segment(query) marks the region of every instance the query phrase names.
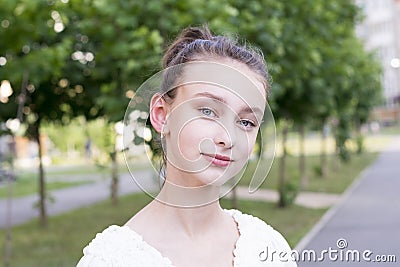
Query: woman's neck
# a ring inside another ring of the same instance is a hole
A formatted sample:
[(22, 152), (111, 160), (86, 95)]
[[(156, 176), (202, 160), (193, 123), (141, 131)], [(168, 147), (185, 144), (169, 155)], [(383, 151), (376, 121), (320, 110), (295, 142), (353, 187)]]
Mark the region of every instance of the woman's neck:
[(160, 211), (164, 216), (162, 217), (177, 229), (183, 229), (183, 233), (189, 238), (195, 238), (200, 235), (203, 235), (221, 223), (221, 218), (226, 217), (226, 213), (221, 208), (218, 201), (199, 207), (184, 208), (180, 207), (174, 207), (159, 203), (163, 206)]
[(163, 186), (160, 192), (157, 197), (158, 201), (167, 205), (170, 206), (182, 208), (186, 208), (201, 207), (217, 201), (218, 201), (220, 192), (220, 188), (216, 186), (211, 185), (198, 187), (186, 187), (180, 186), (173, 184), (167, 180)]
[(205, 184), (202, 177), (198, 174), (188, 173), (180, 170), (169, 165), (167, 165), (166, 180), (156, 200), (171, 206), (187, 208), (194, 207), (200, 207), (218, 201), (220, 197), (220, 186), (213, 184)]
[[(222, 209), (219, 203), (220, 186), (211, 185), (197, 185), (193, 178), (189, 175), (185, 177), (181, 177), (182, 173), (176, 173), (173, 171), (167, 171), (167, 178), (161, 190), (156, 199), (154, 206), (159, 214), (167, 221), (179, 228), (184, 229), (185, 233), (188, 237), (193, 237), (199, 233), (203, 233), (210, 229), (210, 226), (217, 226), (216, 224), (221, 223), (221, 218), (225, 219), (229, 217)], [(184, 183), (181, 181), (192, 181), (188, 183)]]

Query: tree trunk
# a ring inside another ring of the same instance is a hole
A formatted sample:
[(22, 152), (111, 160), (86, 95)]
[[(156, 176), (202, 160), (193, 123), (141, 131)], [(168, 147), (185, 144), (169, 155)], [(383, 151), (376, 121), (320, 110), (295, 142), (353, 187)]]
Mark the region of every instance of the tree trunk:
[(48, 223), (48, 218), (46, 208), (46, 203), (45, 176), (42, 158), (42, 144), (40, 138), (40, 119), (39, 119), (33, 124), (34, 130), (34, 138), (38, 145), (39, 168), (39, 210), (40, 214), (39, 221), (41, 226), (43, 227), (47, 227)]
[(363, 135), (361, 131), (361, 123), (358, 117), (355, 118), (355, 122), (356, 140), (357, 147), (356, 151), (358, 155), (362, 154), (364, 151), (364, 140)]
[(333, 127), (334, 131), (333, 133), (335, 145), (334, 146), (334, 154), (331, 158), (331, 170), (333, 170), (335, 172), (339, 170), (339, 155), (338, 138), (336, 133), (338, 130), (338, 126)]
[(112, 204), (116, 206), (117, 204), (118, 206), (118, 182), (119, 184), (118, 177), (118, 170), (117, 155), (117, 151), (115, 150), (110, 154), (112, 162), (111, 163), (111, 174), (112, 178), (111, 185), (111, 196)]
[(6, 210), (6, 220), (5, 243), (5, 256), (4, 261), (5, 267), (11, 266), (12, 244), (12, 208), (13, 192), (13, 188), (15, 181), (15, 173), (14, 160), (16, 157), (16, 148), (15, 137), (14, 132), (12, 136), (12, 141), (10, 144), (10, 166), (11, 164), (10, 174), (5, 176), (6, 182), (8, 186), (8, 194)]
[(302, 190), (306, 189), (308, 185), (308, 177), (306, 173), (306, 169), (305, 167), (306, 163), (305, 154), (305, 144), (304, 146), (305, 138), (305, 128), (303, 124), (299, 126), (299, 138), (300, 136), (299, 145), (300, 145), (299, 150), (299, 169), (300, 173), (301, 189)]
[(327, 162), (327, 134), (324, 126), (321, 132), (321, 149), (320, 160), (321, 176), (324, 178), (326, 178), (328, 169)]
[(288, 125), (286, 121), (283, 122), (282, 137), (282, 151), (283, 149), (282, 155), (280, 160), (279, 173), (279, 181), (278, 186), (279, 196), (278, 207), (284, 207), (287, 205), (286, 200), (285, 194), (286, 194), (285, 190), (286, 180), (286, 160), (287, 154), (286, 145), (288, 130)]

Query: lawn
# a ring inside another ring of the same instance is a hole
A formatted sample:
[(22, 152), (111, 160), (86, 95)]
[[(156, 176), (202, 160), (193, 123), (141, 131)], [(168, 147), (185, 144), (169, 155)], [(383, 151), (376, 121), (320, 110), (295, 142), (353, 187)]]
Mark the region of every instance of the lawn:
[[(24, 267), (28, 266), (33, 267), (50, 267), (75, 266), (82, 254), (83, 247), (94, 237), (96, 233), (102, 230), (109, 225), (114, 224), (120, 225), (125, 223), (129, 218), (151, 200), (149, 197), (143, 194), (129, 195), (131, 196), (122, 197), (118, 208), (113, 207), (108, 201), (100, 203), (88, 208), (84, 208), (65, 214), (51, 218), (49, 228), (44, 230), (39, 228), (36, 220), (21, 226), (14, 227), (12, 233), (12, 267)], [(325, 210), (319, 210), (309, 209), (297, 206), (293, 206), (287, 209), (278, 209), (274, 204), (261, 202), (249, 201), (239, 201), (239, 209), (246, 213), (260, 217), (282, 233), (293, 247), (300, 239), (316, 222), (321, 217)], [(223, 207), (230, 208), (230, 204), (229, 200), (222, 200)], [(0, 250), (4, 253), (4, 242), (0, 242)], [(4, 230), (0, 234), (1, 239), (5, 241)], [(292, 218), (296, 218), (295, 222)]]
[[(17, 175), (17, 181), (12, 183), (12, 193), (13, 197), (19, 197), (37, 193), (38, 191), (38, 179), (36, 174), (28, 173)], [(46, 183), (46, 190), (50, 191), (63, 188), (80, 185), (87, 183), (87, 181), (51, 181)], [(9, 196), (10, 188), (11, 183), (2, 183), (0, 189), (0, 199), (5, 198)]]
[[(377, 134), (369, 134), (365, 137), (364, 142), (365, 153), (359, 155), (354, 152), (356, 149), (354, 141), (349, 140), (346, 144), (350, 151), (351, 157), (350, 161), (346, 162), (340, 162), (334, 155), (334, 141), (332, 137), (327, 138), (327, 167), (328, 173), (327, 177), (323, 178), (319, 175), (321, 163), (320, 163), (321, 139), (319, 135), (314, 133), (309, 133), (305, 140), (306, 170), (306, 174), (308, 178), (308, 185), (303, 191), (311, 191), (341, 194), (348, 187), (363, 169), (377, 159), (379, 152), (383, 151), (391, 142), (396, 135), (400, 135), (400, 127), (393, 127), (391, 128), (382, 128), (381, 132)], [(299, 138), (297, 133), (291, 132), (286, 145), (288, 153), (286, 166), (287, 180), (293, 184), (298, 186), (300, 184), (299, 163)], [(271, 168), (267, 177), (260, 188), (277, 189), (280, 163), (280, 157), (282, 150), (281, 141), (278, 137), (275, 157)], [(239, 183), (245, 186), (249, 185), (253, 173), (258, 163), (257, 161), (250, 161), (244, 174)], [(270, 160), (265, 160), (260, 162), (259, 167), (262, 173), (267, 173)]]
[[(50, 191), (97, 181), (110, 178), (111, 169), (104, 167), (100, 167), (93, 164), (86, 164), (84, 165), (62, 166), (51, 166), (45, 167), (45, 172), (46, 190)], [(15, 171), (17, 178), (13, 186), (13, 197), (19, 197), (38, 193), (38, 176), (36, 171), (25, 169), (20, 169)], [(9, 191), (9, 184), (3, 182), (0, 186), (0, 199), (3, 198), (8, 197)], [(145, 164), (140, 162), (140, 163), (134, 165), (135, 170), (141, 170), (149, 168), (149, 164)], [(118, 168), (119, 173), (129, 172), (126, 165), (121, 163)]]
[[(114, 224), (122, 225), (134, 214), (152, 199), (142, 193), (128, 196), (122, 197), (118, 208), (113, 207), (108, 201), (86, 208), (79, 209), (72, 212), (50, 218), (48, 229), (39, 229), (37, 220), (13, 228), (12, 235), (12, 267), (38, 266), (42, 267), (51, 266), (75, 266), (82, 254), (83, 247), (99, 232), (109, 225)], [(241, 200), (239, 204), (239, 210), (259, 217), (267, 222), (279, 231), (285, 236), (293, 248), (299, 241), (312, 227), (324, 213), (326, 209), (310, 209), (294, 205), (285, 209), (278, 209), (274, 203), (268, 203), (257, 201), (247, 201)], [(369, 165), (378, 155), (375, 151), (359, 155), (353, 155), (352, 160), (346, 164), (341, 164), (334, 168), (333, 159), (329, 158), (329, 176), (323, 179), (318, 176), (316, 171), (319, 160), (318, 156), (310, 154), (306, 157), (307, 165), (307, 173), (309, 177), (309, 186), (306, 190), (335, 193), (341, 193), (346, 189), (365, 167)], [(288, 159), (287, 175), (293, 182), (298, 182), (298, 157), (293, 153)], [(270, 174), (262, 186), (264, 188), (276, 188), (279, 161), (275, 161)], [(75, 173), (67, 170), (57, 170), (52, 174), (66, 175)], [(230, 203), (229, 199), (222, 199), (222, 206), (230, 209)], [(5, 243), (0, 241), (0, 248), (2, 252), (0, 259), (4, 259)], [(245, 176), (240, 182), (247, 185), (251, 178)], [(0, 235), (1, 240), (5, 240), (5, 233), (1, 230)], [(249, 169), (254, 168), (254, 163), (250, 163)], [(384, 143), (389, 142), (384, 138)], [(382, 148), (382, 144), (376, 147)]]
[[(333, 193), (341, 193), (351, 184), (353, 180), (361, 170), (375, 160), (379, 152), (389, 144), (393, 136), (400, 133), (400, 128), (383, 128), (382, 133), (373, 135), (371, 134), (365, 138), (365, 145), (367, 152), (361, 155), (353, 154), (351, 163), (347, 163), (335, 164), (337, 163), (331, 153), (328, 157), (328, 176), (324, 179), (318, 176), (317, 171), (320, 165), (319, 163), (320, 139), (318, 135), (311, 134), (305, 139), (306, 155), (306, 172), (309, 179), (309, 186), (303, 190), (311, 191)], [(97, 175), (99, 179), (106, 179), (110, 177), (110, 171), (109, 167), (99, 166), (89, 162), (88, 163), (79, 165), (58, 165), (50, 166), (45, 168), (46, 174), (47, 190), (54, 190), (86, 183), (84, 176), (90, 176)], [(37, 193), (37, 175), (35, 171), (29, 170), (17, 170), (18, 179), (13, 188), (13, 195), (18, 197)], [(289, 149), (289, 155), (287, 161), (287, 179), (295, 184), (299, 184), (298, 159), (298, 147), (299, 149), (298, 136), (296, 133), (291, 133), (287, 146)], [(277, 155), (267, 178), (260, 188), (276, 189), (278, 181), (279, 158)], [(140, 159), (135, 159), (136, 162), (130, 162), (130, 167), (136, 170), (142, 170), (151, 167), (145, 157)], [(243, 185), (248, 185), (250, 181), (252, 172), (256, 166), (256, 162), (250, 162), (244, 176), (239, 183)], [(121, 156), (118, 169), (121, 173), (128, 171), (123, 158)], [(8, 194), (8, 189), (3, 185), (0, 189), (0, 198), (5, 198)], [(333, 144), (332, 138), (328, 138), (328, 152), (332, 152)], [(268, 166), (264, 161), (260, 165), (265, 174)], [(277, 154), (279, 156), (279, 146), (280, 142), (278, 139)], [(353, 143), (349, 142), (349, 148), (355, 147)], [(74, 178), (82, 177), (80, 181)]]
[[(306, 172), (309, 182), (308, 187), (303, 190), (308, 191), (335, 193), (342, 193), (353, 181), (363, 169), (374, 161), (377, 157), (379, 153), (365, 153), (360, 155), (352, 155), (351, 161), (347, 163), (339, 163), (338, 166), (334, 167), (335, 164), (333, 156), (329, 156), (328, 160), (329, 164), (329, 169), (327, 177), (323, 178), (319, 175), (317, 170), (319, 167), (319, 156), (306, 156)], [(299, 158), (296, 156), (289, 156), (287, 159), (287, 166), (286, 171), (288, 180), (298, 185), (300, 180), (299, 171)], [(260, 188), (277, 189), (279, 169), (279, 158), (273, 164), (271, 169), (267, 177)], [(242, 185), (248, 185), (252, 176), (249, 174), (252, 174), (256, 166), (256, 162), (250, 162), (245, 173), (239, 182)], [(262, 168), (266, 174), (267, 165), (261, 161), (259, 168)]]

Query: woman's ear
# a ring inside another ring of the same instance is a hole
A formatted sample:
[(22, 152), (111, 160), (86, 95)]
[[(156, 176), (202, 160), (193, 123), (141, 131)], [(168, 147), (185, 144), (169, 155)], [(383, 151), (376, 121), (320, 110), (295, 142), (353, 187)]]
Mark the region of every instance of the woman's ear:
[(151, 98), (150, 107), (150, 120), (153, 127), (156, 131), (162, 135), (166, 135), (169, 131), (167, 126), (166, 125), (167, 118), (168, 112), (168, 105), (165, 101), (163, 97), (158, 93), (157, 93)]

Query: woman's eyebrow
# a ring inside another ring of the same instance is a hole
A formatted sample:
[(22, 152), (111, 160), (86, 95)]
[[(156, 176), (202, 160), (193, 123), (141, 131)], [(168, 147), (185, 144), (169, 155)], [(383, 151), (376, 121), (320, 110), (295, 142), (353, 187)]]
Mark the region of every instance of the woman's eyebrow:
[(256, 107), (252, 107), (246, 106), (247, 107), (243, 107), (240, 111), (239, 114), (242, 113), (252, 113), (262, 115), (263, 113), (263, 112), (260, 108)]
[(205, 97), (210, 98), (221, 103), (227, 104), (225, 103), (227, 103), (225, 99), (223, 98), (208, 92), (203, 92), (195, 94), (196, 97)]

